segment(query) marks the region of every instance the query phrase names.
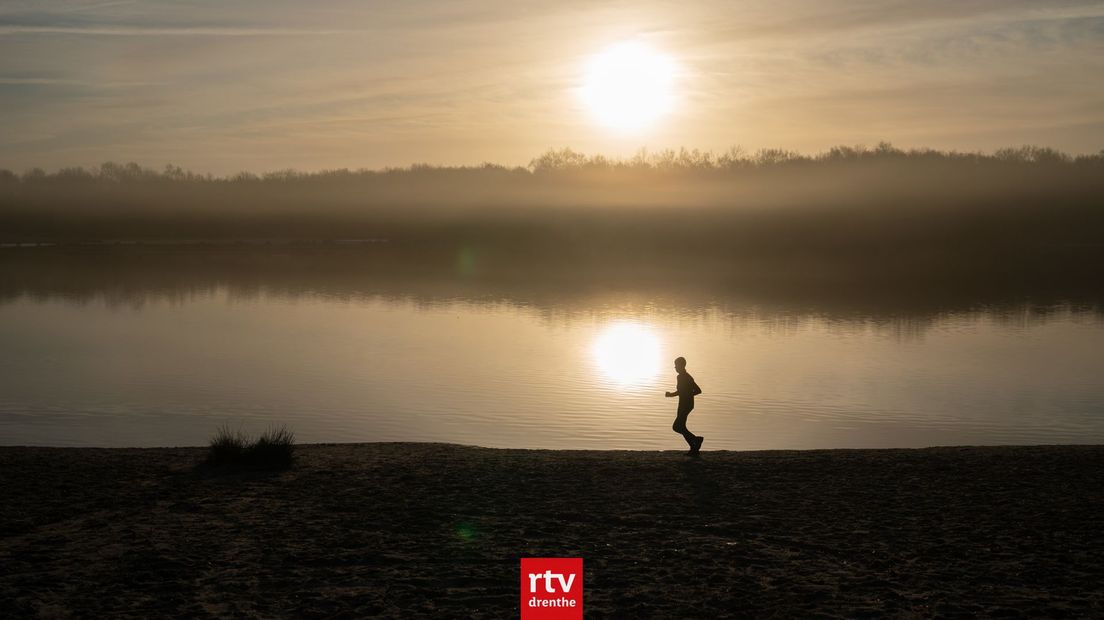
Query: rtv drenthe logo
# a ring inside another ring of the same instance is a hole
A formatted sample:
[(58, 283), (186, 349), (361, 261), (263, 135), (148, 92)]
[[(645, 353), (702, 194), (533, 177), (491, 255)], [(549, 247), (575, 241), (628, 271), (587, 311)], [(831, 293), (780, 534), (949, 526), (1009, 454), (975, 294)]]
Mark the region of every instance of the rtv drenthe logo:
[(521, 620), (543, 620), (548, 619), (561, 620), (576, 619), (581, 620), (583, 616), (583, 558), (521, 558)]

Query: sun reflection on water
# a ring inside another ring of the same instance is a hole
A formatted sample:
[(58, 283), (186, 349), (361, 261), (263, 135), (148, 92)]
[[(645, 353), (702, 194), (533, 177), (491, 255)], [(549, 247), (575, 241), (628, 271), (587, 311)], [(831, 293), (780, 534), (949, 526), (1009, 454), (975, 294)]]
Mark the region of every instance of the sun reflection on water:
[(596, 364), (605, 376), (620, 386), (635, 386), (654, 382), (661, 368), (661, 341), (654, 329), (647, 325), (630, 321), (619, 321), (606, 326), (593, 342), (592, 351)]

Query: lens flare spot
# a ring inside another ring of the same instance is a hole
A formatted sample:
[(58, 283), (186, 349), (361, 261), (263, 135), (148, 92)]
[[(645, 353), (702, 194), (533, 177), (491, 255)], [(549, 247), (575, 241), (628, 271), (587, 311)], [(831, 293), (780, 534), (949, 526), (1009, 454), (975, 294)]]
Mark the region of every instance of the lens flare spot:
[(464, 541), (471, 541), (477, 536), (477, 532), (475, 528), (472, 524), (465, 522), (456, 524), (455, 531), (457, 538)]

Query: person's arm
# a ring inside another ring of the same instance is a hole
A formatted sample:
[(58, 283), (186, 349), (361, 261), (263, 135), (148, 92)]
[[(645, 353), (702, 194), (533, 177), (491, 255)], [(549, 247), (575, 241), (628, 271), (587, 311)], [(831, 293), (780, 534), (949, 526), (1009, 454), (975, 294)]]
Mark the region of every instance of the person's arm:
[(693, 393), (695, 396), (701, 394), (702, 390), (694, 380), (693, 385)]

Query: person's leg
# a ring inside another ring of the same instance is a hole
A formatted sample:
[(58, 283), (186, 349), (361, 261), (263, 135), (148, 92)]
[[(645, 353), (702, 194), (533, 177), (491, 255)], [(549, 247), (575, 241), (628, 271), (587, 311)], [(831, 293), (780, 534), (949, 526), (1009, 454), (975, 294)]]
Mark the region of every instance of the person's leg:
[(677, 416), (672, 428), (676, 432), (683, 436), (689, 447), (693, 450), (697, 444), (696, 436), (691, 433), (686, 426), (687, 420), (690, 410), (678, 409)]

